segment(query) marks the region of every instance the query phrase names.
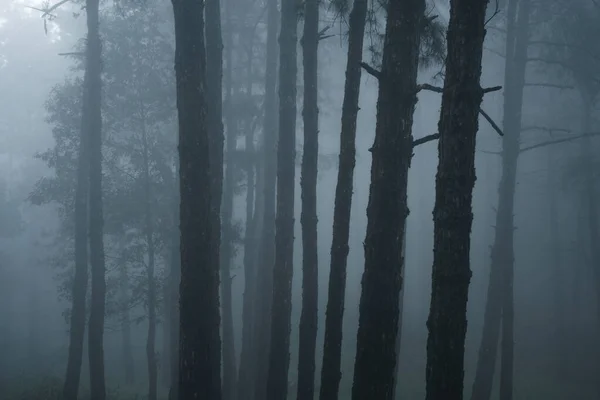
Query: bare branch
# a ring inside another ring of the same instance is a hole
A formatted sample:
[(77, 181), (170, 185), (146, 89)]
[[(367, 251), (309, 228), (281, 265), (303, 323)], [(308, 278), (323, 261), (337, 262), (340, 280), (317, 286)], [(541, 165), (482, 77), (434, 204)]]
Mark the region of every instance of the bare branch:
[(484, 110), (480, 108), (479, 111), (479, 112), (488, 122), (492, 127), (500, 136), (504, 136), (504, 134), (500, 128), (493, 120)]
[(544, 142), (522, 148), (518, 151), (521, 153), (548, 146), (556, 144), (564, 143), (574, 141), (586, 137), (600, 136), (600, 132), (591, 132), (575, 136), (559, 139)]
[(413, 148), (422, 144), (439, 139), (440, 138), (440, 134), (439, 133), (436, 133), (422, 137), (418, 139), (414, 139), (412, 143)]
[(570, 85), (564, 85), (549, 83), (525, 83), (526, 88), (527, 87), (540, 87), (547, 88), (566, 89), (574, 89), (574, 86)]
[(557, 128), (538, 126), (526, 126), (521, 128), (521, 132), (532, 131), (542, 131), (547, 132), (551, 134), (555, 132), (568, 133), (572, 132), (568, 129), (561, 128)]
[(502, 86), (492, 86), (494, 87), (484, 88), (482, 89), (484, 94), (490, 93), (501, 90), (502, 88)]
[(69, 56), (80, 57), (85, 56), (85, 52), (68, 52), (66, 53), (58, 53), (59, 56)]
[(381, 72), (372, 67), (366, 63), (365, 62), (361, 62), (360, 65), (363, 69), (372, 76), (376, 78), (376, 79), (380, 79), (381, 75)]
[(318, 32), (318, 41), (319, 41), (332, 37), (337, 36), (332, 34), (326, 35), (325, 33), (332, 27), (328, 26), (327, 26), (322, 29), (322, 30)]
[(417, 93), (423, 90), (429, 91), (437, 93), (443, 93), (443, 88), (435, 86), (425, 83), (426, 84), (421, 84), (417, 85)]
[(487, 25), (494, 17), (500, 13), (499, 0), (495, 0), (495, 9), (492, 15), (485, 21), (484, 26), (488, 26)]
[(494, 151), (482, 150), (478, 150), (479, 152), (488, 154), (497, 155), (501, 155), (501, 152), (499, 151)]
[(506, 58), (505, 54), (502, 53), (496, 50), (486, 46), (484, 46), (484, 50), (488, 51), (502, 58)]
[(70, 1), (71, 0), (60, 0), (60, 1), (53, 5), (49, 7), (41, 9), (35, 7), (29, 6), (24, 6), (26, 7), (43, 13), (41, 17), (44, 18), (49, 16), (50, 17), (57, 17), (51, 13), (62, 5)]

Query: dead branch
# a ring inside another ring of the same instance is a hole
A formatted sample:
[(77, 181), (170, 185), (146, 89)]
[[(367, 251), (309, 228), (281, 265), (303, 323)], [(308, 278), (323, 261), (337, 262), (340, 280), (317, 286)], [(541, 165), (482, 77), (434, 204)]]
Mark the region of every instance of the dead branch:
[(325, 33), (332, 27), (328, 26), (327, 26), (322, 29), (322, 30), (318, 32), (318, 41), (321, 41), (331, 37), (332, 37), (336, 36), (332, 34), (326, 35)]
[(435, 86), (425, 83), (426, 84), (421, 84), (417, 85), (417, 93), (423, 90), (429, 91), (437, 93), (443, 93), (443, 88)]
[(361, 62), (360, 65), (363, 69), (372, 76), (379, 80), (381, 77), (381, 72), (372, 67), (366, 63), (365, 62)]
[(502, 53), (489, 47), (485, 46), (484, 45), (484, 50), (488, 51), (502, 58), (506, 58), (505, 54)]
[(495, 17), (500, 13), (499, 0), (495, 0), (495, 8), (493, 14), (485, 21), (484, 26), (488, 26), (486, 25)]
[(413, 148), (422, 144), (439, 139), (440, 138), (440, 134), (439, 133), (436, 133), (422, 137), (418, 139), (414, 139), (412, 143)]
[(504, 136), (504, 134), (500, 128), (493, 120), (484, 110), (480, 108), (479, 111), (479, 112), (488, 122), (492, 127), (500, 136)]
[(42, 9), (31, 6), (25, 6), (25, 7), (38, 11), (42, 12), (41, 18), (50, 17), (56, 17), (55, 15), (51, 14), (52, 12), (62, 5), (70, 1), (71, 0), (60, 0), (60, 1), (53, 5), (49, 7), (45, 8)]
[(502, 88), (502, 86), (492, 86), (494, 87), (484, 88), (482, 89), (484, 94), (490, 93), (501, 90)]
[(586, 133), (580, 135), (559, 139), (544, 142), (522, 148), (518, 151), (521, 153), (548, 146), (556, 144), (564, 143), (574, 141), (586, 137), (600, 136), (600, 132), (592, 132)]
[(547, 88), (566, 89), (573, 89), (575, 88), (571, 85), (564, 85), (549, 83), (525, 83), (526, 88), (527, 87), (540, 87)]

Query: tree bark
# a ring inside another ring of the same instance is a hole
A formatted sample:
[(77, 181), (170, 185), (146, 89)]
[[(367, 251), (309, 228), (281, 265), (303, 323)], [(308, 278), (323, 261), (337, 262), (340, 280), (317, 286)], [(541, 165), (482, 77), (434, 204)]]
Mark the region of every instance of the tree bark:
[(323, 356), (319, 400), (337, 400), (339, 392), (339, 385), (341, 378), (341, 351), (343, 331), (343, 321), (346, 281), (347, 261), (349, 250), (349, 235), (351, 215), (354, 170), (356, 157), (356, 124), (359, 108), (359, 98), (361, 78), (361, 70), (360, 63), (362, 59), (363, 45), (368, 3), (366, 0), (355, 0), (349, 18), (349, 37), (344, 95), (342, 110), (338, 175), (335, 196), (329, 282), (328, 287), (328, 299), (326, 311)]
[(126, 262), (122, 261), (119, 266), (119, 276), (121, 296), (121, 323), (122, 345), (122, 359), (124, 370), (125, 382), (128, 386), (135, 382), (135, 372), (131, 338), (131, 328), (129, 306), (129, 297), (128, 293), (129, 289), (129, 279)]
[(304, 27), (302, 40), (304, 85), (303, 106), (304, 136), (303, 156), (301, 174), (301, 218), (303, 251), (302, 306), (299, 329), (299, 350), (297, 392), (297, 400), (314, 400), (315, 382), (315, 359), (318, 318), (318, 225), (317, 208), (318, 146), (318, 54), (319, 32), (319, 0), (305, 0)]
[(267, 393), (266, 400), (281, 400), (287, 398), (290, 351), (291, 311), (291, 289), (293, 273), (295, 169), (296, 147), (296, 117), (297, 39), (298, 5), (296, 0), (281, 0), (281, 23), (279, 39), (279, 126), (277, 156), (277, 187), (275, 233), (275, 258), (273, 277), (270, 348), (267, 381)]
[[(399, 298), (399, 305), (398, 328), (395, 346), (396, 362), (394, 370), (394, 381), (393, 386), (392, 399), (396, 399), (397, 393), (398, 380), (399, 378), (400, 354), (402, 338), (403, 317), (404, 305), (405, 290), (404, 286), (401, 290)], [(404, 263), (401, 267), (402, 280), (404, 283), (406, 269), (405, 265), (406, 255), (406, 243), (407, 221), (405, 221), (404, 232), (405, 230), (405, 239), (402, 245), (402, 256)]]
[(176, 50), (175, 61), (179, 131), (180, 194), (180, 245), (181, 251), (179, 363), (178, 399), (187, 400), (200, 397), (207, 400), (222, 400), (220, 358), (221, 354), (219, 292), (219, 267), (214, 259), (213, 246), (218, 247), (220, 239), (214, 235), (212, 193), (213, 181), (211, 175), (211, 143), (206, 112), (207, 106), (205, 91), (206, 85), (203, 2), (192, 0), (172, 0), (174, 13)]
[(91, 273), (91, 300), (88, 338), (90, 371), (90, 388), (91, 400), (102, 400), (106, 399), (104, 356), (104, 328), (106, 289), (105, 274), (105, 263), (103, 239), (102, 165), (101, 73), (101, 41), (99, 31), (99, 0), (87, 0), (86, 4), (88, 33), (86, 55), (86, 69), (89, 69), (89, 83), (88, 100), (90, 116), (88, 123), (90, 154), (89, 161), (90, 165), (89, 170), (89, 242)]
[(425, 0), (393, 0), (389, 2), (377, 107), (377, 121), (374, 144), (372, 150), (371, 184), (367, 212), (367, 232), (364, 244), (365, 258), (365, 269), (363, 274), (356, 356), (352, 394), (352, 400), (372, 398), (391, 400), (394, 390), (396, 355), (396, 343), (399, 313), (399, 299), (402, 282), (401, 269), (404, 261), (402, 248), (405, 237), (405, 223), (408, 215), (407, 192), (408, 174), (412, 153), (412, 134), (413, 116), (417, 100), (417, 79), (421, 31), (425, 9)]
[(446, 73), (439, 126), (439, 161), (436, 178), (436, 198), (434, 210), (434, 254), (430, 311), (427, 325), (429, 332), (427, 345), (426, 388), (426, 400), (462, 400), (463, 394), (465, 337), (467, 328), (466, 311), (471, 272), (470, 265), (470, 239), (472, 223), (472, 193), (475, 181), (475, 146), (479, 112), (483, 94), (480, 84), (482, 53), (485, 34), (484, 23), (488, 1), (465, 1), (451, 0), (450, 18), (447, 37)]
[(259, 250), (259, 265), (257, 269), (256, 313), (255, 334), (256, 342), (254, 352), (256, 363), (254, 400), (266, 400), (267, 379), (269, 364), (271, 323), (271, 304), (273, 289), (273, 272), (275, 245), (275, 201), (277, 173), (277, 96), (276, 91), (278, 58), (277, 37), (279, 22), (278, 0), (267, 0), (267, 38), (265, 86), (264, 149), (265, 156), (263, 165), (264, 177), (264, 200), (261, 243)]

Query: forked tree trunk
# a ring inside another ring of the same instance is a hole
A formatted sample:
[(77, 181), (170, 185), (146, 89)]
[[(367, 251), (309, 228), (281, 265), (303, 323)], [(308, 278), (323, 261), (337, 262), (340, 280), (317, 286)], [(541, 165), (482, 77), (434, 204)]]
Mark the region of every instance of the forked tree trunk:
[(214, 236), (215, 230), (211, 197), (213, 183), (211, 175), (211, 146), (206, 111), (207, 110), (204, 35), (204, 3), (193, 0), (172, 0), (174, 13), (176, 50), (175, 61), (179, 131), (180, 221), (181, 256), (179, 365), (178, 400), (187, 400), (201, 396), (206, 400), (222, 400), (220, 359), (221, 355), (219, 292), (219, 267), (214, 258), (213, 248), (219, 246), (220, 238)]
[(470, 260), (470, 247), (472, 220), (472, 193), (475, 181), (475, 147), (479, 112), (483, 94), (480, 84), (482, 53), (485, 34), (484, 23), (488, 1), (467, 2), (452, 0), (447, 38), (446, 74), (445, 78), (439, 127), (439, 161), (436, 178), (436, 198), (434, 210), (434, 254), (430, 311), (427, 323), (429, 334), (427, 343), (426, 400), (463, 400), (463, 391), (467, 301), (471, 275)]
[(328, 298), (326, 311), (323, 356), (319, 400), (337, 400), (339, 392), (339, 386), (341, 378), (341, 351), (343, 331), (343, 321), (346, 280), (349, 235), (351, 215), (354, 170), (356, 158), (356, 124), (359, 108), (358, 104), (360, 91), (361, 73), (360, 63), (362, 59), (363, 44), (368, 4), (368, 0), (355, 0), (349, 18), (349, 36), (345, 84), (341, 124), (339, 164), (335, 198), (329, 281), (328, 286)]
[(357, 347), (352, 394), (352, 400), (372, 398), (392, 400), (394, 389), (399, 309), (399, 298), (402, 285), (403, 245), (405, 238), (406, 219), (408, 215), (407, 193), (408, 175), (413, 147), (412, 129), (414, 112), (417, 100), (417, 75), (419, 66), (420, 42), (425, 10), (425, 0), (391, 0), (388, 5), (387, 21), (381, 72), (379, 76), (379, 95), (377, 105), (377, 121), (374, 144), (372, 150), (371, 182), (367, 212), (367, 231), (364, 244), (365, 266), (362, 282)]
[(104, 400), (106, 396), (103, 340), (104, 339), (105, 301), (106, 296), (105, 265), (103, 238), (102, 166), (102, 129), (101, 106), (101, 41), (99, 31), (99, 0), (86, 0), (86, 6), (88, 35), (87, 39), (86, 68), (89, 72), (89, 85), (88, 98), (89, 114), (88, 127), (90, 154), (89, 161), (90, 165), (89, 174), (89, 240), (91, 275), (91, 300), (88, 338), (90, 371), (90, 388), (91, 400)]
[(296, 0), (281, 0), (281, 22), (279, 38), (279, 124), (277, 158), (277, 193), (275, 231), (275, 260), (273, 272), (273, 286), (271, 304), (271, 329), (266, 400), (282, 400), (287, 398), (290, 349), (291, 310), (294, 234), (294, 209), (296, 141), (296, 114), (297, 42), (298, 4)]

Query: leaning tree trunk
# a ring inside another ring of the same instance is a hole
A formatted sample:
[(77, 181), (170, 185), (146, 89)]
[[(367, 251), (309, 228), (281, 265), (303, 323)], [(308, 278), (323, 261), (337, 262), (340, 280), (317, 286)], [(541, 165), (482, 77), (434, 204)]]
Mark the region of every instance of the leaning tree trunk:
[(361, 76), (361, 65), (364, 35), (368, 4), (368, 0), (355, 0), (349, 18), (349, 37), (344, 95), (342, 111), (338, 175), (335, 196), (329, 282), (328, 287), (328, 300), (326, 310), (324, 342), (319, 400), (337, 400), (339, 392), (339, 386), (341, 378), (341, 352), (343, 329), (343, 319), (346, 281), (347, 259), (349, 251), (349, 236), (353, 188), (353, 182), (356, 153), (355, 139)]
[(379, 96), (377, 106), (377, 121), (374, 144), (372, 150), (371, 184), (367, 212), (367, 232), (364, 244), (365, 258), (365, 269), (363, 274), (356, 356), (352, 394), (352, 400), (371, 399), (391, 400), (394, 390), (396, 355), (396, 339), (398, 331), (399, 299), (402, 284), (403, 244), (408, 213), (407, 194), (408, 173), (413, 149), (412, 129), (414, 112), (417, 100), (417, 79), (421, 30), (425, 8), (425, 0), (393, 0), (389, 2), (381, 73), (379, 73)]
[(318, 317), (318, 246), (317, 187), (318, 165), (318, 68), (319, 16), (319, 0), (305, 0), (304, 29), (302, 41), (303, 55), (304, 90), (303, 101), (304, 141), (300, 186), (302, 206), (301, 215), (303, 254), (302, 301), (302, 306), (299, 329), (299, 340), (297, 394), (297, 400), (314, 400), (315, 370), (315, 359)]
[(271, 305), (271, 331), (268, 368), (266, 400), (282, 400), (287, 398), (289, 361), (290, 356), (291, 305), (293, 266), (295, 166), (296, 150), (296, 110), (297, 40), (298, 5), (296, 0), (281, 0), (281, 23), (279, 39), (279, 126), (277, 156), (277, 184), (275, 238), (275, 260), (273, 272), (273, 285)]
[(90, 107), (91, 72), (90, 68), (86, 67), (83, 86), (83, 91), (80, 140), (79, 147), (77, 178), (74, 215), (75, 219), (75, 271), (72, 290), (72, 307), (70, 317), (69, 344), (67, 367), (63, 393), (64, 400), (77, 400), (78, 395), (83, 353), (86, 318), (86, 296), (88, 281), (88, 212), (89, 190), (89, 122), (91, 118)]
[(275, 206), (277, 162), (277, 94), (276, 90), (278, 57), (277, 34), (279, 19), (278, 0), (267, 0), (267, 39), (265, 81), (265, 94), (264, 135), (263, 142), (265, 156), (263, 164), (264, 178), (264, 199), (261, 242), (260, 242), (257, 271), (257, 281), (255, 313), (255, 337), (254, 353), (256, 362), (254, 374), (254, 399), (248, 400), (266, 400), (267, 379), (269, 364), (270, 344), (273, 274), (275, 239)]
[(192, 0), (172, 0), (174, 13), (176, 50), (175, 61), (179, 131), (180, 219), (181, 242), (180, 325), (178, 399), (185, 400), (201, 397), (207, 400), (221, 400), (221, 352), (219, 290), (219, 267), (214, 260), (213, 248), (219, 245), (219, 237), (215, 237), (211, 196), (213, 184), (211, 177), (211, 146), (206, 112), (207, 106), (205, 95), (205, 63), (203, 2)]
[(158, 379), (156, 349), (155, 351), (157, 317), (156, 316), (157, 299), (155, 276), (155, 258), (154, 225), (151, 199), (152, 197), (150, 171), (149, 148), (146, 125), (146, 111), (142, 99), (140, 99), (140, 115), (143, 152), (142, 156), (143, 160), (144, 192), (145, 197), (144, 208), (145, 230), (145, 237), (147, 249), (148, 262), (146, 268), (148, 283), (147, 299), (148, 317), (148, 331), (147, 336), (146, 351), (148, 374), (148, 400), (157, 400)]
[(482, 53), (485, 34), (484, 23), (488, 1), (467, 2), (451, 0), (450, 18), (447, 37), (446, 73), (439, 126), (439, 161), (436, 178), (436, 198), (434, 210), (434, 254), (430, 311), (427, 323), (429, 334), (427, 343), (426, 400), (463, 400), (464, 353), (467, 322), (466, 318), (468, 293), (471, 276), (470, 261), (470, 239), (472, 223), (472, 193), (475, 181), (475, 147), (479, 112), (483, 94), (480, 84)]
[(90, 373), (90, 388), (91, 400), (104, 400), (106, 396), (103, 340), (104, 336), (105, 303), (106, 293), (104, 248), (103, 241), (102, 169), (102, 129), (101, 106), (101, 41), (99, 31), (99, 0), (87, 0), (86, 4), (88, 32), (86, 58), (86, 68), (89, 72), (89, 84), (88, 99), (89, 113), (88, 128), (90, 152), (89, 163), (89, 242), (91, 273), (91, 301), (88, 337)]

